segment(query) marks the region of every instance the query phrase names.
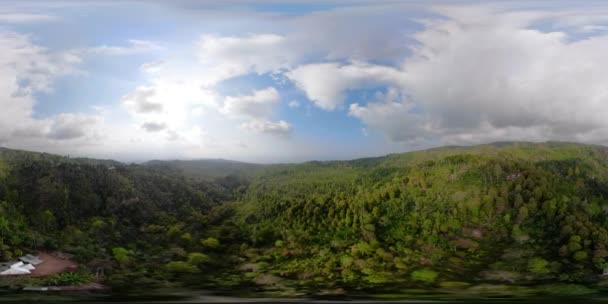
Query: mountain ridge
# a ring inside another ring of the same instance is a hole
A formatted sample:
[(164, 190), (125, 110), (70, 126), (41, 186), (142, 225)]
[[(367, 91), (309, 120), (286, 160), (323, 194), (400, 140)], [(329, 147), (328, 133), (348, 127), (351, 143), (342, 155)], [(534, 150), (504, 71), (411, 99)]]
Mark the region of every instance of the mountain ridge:
[(307, 160), (296, 162), (268, 163), (259, 163), (220, 158), (203, 158), (181, 159), (177, 158), (171, 159), (152, 159), (136, 163), (132, 162), (125, 162), (112, 159), (97, 158), (91, 157), (73, 157), (66, 155), (29, 150), (8, 148), (9, 147), (0, 147), (0, 153), (14, 152), (53, 156), (54, 157), (60, 157), (73, 160), (112, 162), (119, 163), (125, 165), (132, 164), (151, 165), (178, 162), (181, 163), (218, 163), (262, 166), (285, 165), (312, 163), (345, 162), (350, 162), (371, 159), (375, 159), (412, 153), (433, 152), (445, 150), (468, 150), (486, 147), (490, 148), (494, 147), (496, 148), (526, 146), (531, 147), (554, 146), (565, 146), (570, 145), (603, 148), (608, 149), (608, 146), (597, 144), (563, 141), (546, 141), (542, 142), (524, 141), (495, 141), (486, 143), (467, 145), (450, 145), (440, 146), (417, 150), (384, 154), (385, 155), (363, 157), (339, 160)]

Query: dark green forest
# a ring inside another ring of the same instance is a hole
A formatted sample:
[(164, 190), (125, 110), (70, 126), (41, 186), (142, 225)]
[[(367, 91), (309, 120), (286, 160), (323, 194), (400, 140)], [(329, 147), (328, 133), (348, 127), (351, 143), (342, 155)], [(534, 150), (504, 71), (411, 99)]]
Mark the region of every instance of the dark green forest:
[[(538, 144), (510, 142), (467, 147), (449, 147), (349, 161), (310, 162), (299, 164), (259, 165), (225, 161), (157, 161), (140, 164), (126, 164), (113, 161), (71, 158), (47, 154), (4, 149), (0, 150), (0, 259), (7, 260), (31, 251), (60, 251), (72, 254), (82, 266), (80, 271), (94, 273), (103, 270), (103, 283), (117, 290), (144, 287), (184, 286), (221, 289), (281, 290), (287, 292), (394, 290), (405, 288), (461, 288), (487, 283), (519, 286), (544, 283), (576, 284), (602, 286), (602, 272), (608, 265), (608, 147), (552, 142)], [(0, 285), (11, 286), (12, 282), (4, 280)]]

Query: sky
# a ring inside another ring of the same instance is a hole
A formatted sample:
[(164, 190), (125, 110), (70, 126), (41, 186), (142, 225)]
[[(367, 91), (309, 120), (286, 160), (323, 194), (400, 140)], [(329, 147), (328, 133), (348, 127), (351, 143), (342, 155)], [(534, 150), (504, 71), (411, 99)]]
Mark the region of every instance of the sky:
[(454, 1), (390, 1), (386, 0), (300, 1), (179, 0), (171, 1), (63, 1), (3, 0), (0, 9), (0, 146), (66, 155), (116, 159), (131, 162), (159, 159), (221, 158), (266, 163), (359, 158), (447, 145), (470, 145), (498, 141), (570, 141), (608, 145), (608, 4), (598, 1)]

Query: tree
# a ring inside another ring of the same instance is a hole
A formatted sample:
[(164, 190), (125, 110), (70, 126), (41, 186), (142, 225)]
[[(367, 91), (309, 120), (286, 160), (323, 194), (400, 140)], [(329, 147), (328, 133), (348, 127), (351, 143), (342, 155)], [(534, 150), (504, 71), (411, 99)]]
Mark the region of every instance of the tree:
[(502, 177), (503, 171), (501, 166), (499, 165), (501, 164), (496, 163), (494, 166), (494, 175), (498, 183)]
[(201, 240), (201, 245), (205, 247), (205, 248), (216, 249), (220, 247), (220, 242), (216, 238), (210, 237), (203, 240)]
[(207, 255), (203, 253), (198, 252), (188, 253), (188, 263), (192, 265), (201, 266), (201, 265), (209, 263), (212, 259)]
[(115, 260), (117, 260), (121, 265), (129, 262), (129, 258), (130, 252), (126, 249), (122, 247), (114, 247), (112, 250), (113, 255)]
[(166, 264), (166, 266), (167, 270), (174, 273), (196, 273), (200, 272), (199, 268), (194, 265), (191, 264), (183, 261), (173, 261)]
[(412, 272), (411, 276), (412, 280), (421, 282), (426, 283), (433, 283), (436, 279), (438, 277), (438, 273), (437, 272), (427, 268), (423, 268), (423, 269), (416, 270)]
[(530, 259), (528, 263), (528, 269), (531, 273), (535, 274), (540, 275), (546, 274), (550, 272), (549, 266), (549, 262), (546, 260), (541, 258), (535, 257), (531, 259)]
[(579, 262), (584, 260), (587, 259), (588, 255), (587, 252), (583, 251), (577, 251), (573, 256), (574, 260), (579, 261)]

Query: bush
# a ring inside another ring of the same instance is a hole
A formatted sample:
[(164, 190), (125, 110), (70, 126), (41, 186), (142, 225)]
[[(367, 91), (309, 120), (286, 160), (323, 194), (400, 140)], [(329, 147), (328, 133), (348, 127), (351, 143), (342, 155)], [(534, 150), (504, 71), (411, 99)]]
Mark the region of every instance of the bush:
[(203, 253), (196, 252), (188, 254), (188, 263), (192, 265), (200, 266), (204, 264), (209, 263), (211, 260), (209, 256)]
[(587, 252), (583, 251), (577, 251), (573, 256), (576, 261), (580, 261), (579, 262), (584, 260), (587, 259), (588, 255)]
[(79, 272), (65, 272), (63, 273), (55, 274), (47, 277), (43, 279), (43, 285), (50, 286), (77, 286), (84, 285), (93, 281), (93, 275), (89, 273)]
[(122, 247), (114, 247), (112, 250), (113, 255), (116, 260), (120, 263), (122, 264), (128, 262), (130, 252), (126, 249)]
[(201, 243), (204, 247), (212, 249), (217, 249), (220, 245), (220, 241), (215, 238), (209, 237), (209, 238), (202, 240), (201, 239)]
[(438, 273), (432, 270), (428, 269), (420, 269), (413, 272), (412, 271), (411, 278), (415, 281), (417, 281), (427, 283), (431, 283), (435, 281), (438, 276)]
[(196, 266), (191, 264), (187, 262), (179, 261), (173, 261), (166, 264), (166, 266), (167, 270), (174, 273), (196, 273), (200, 271)]
[(452, 289), (460, 289), (468, 287), (471, 285), (470, 283), (458, 281), (444, 281), (439, 283), (439, 286), (443, 288)]
[(528, 270), (532, 273), (539, 275), (546, 274), (550, 272), (550, 269), (548, 268), (549, 264), (549, 262), (541, 258), (533, 258), (529, 261), (528, 266)]

